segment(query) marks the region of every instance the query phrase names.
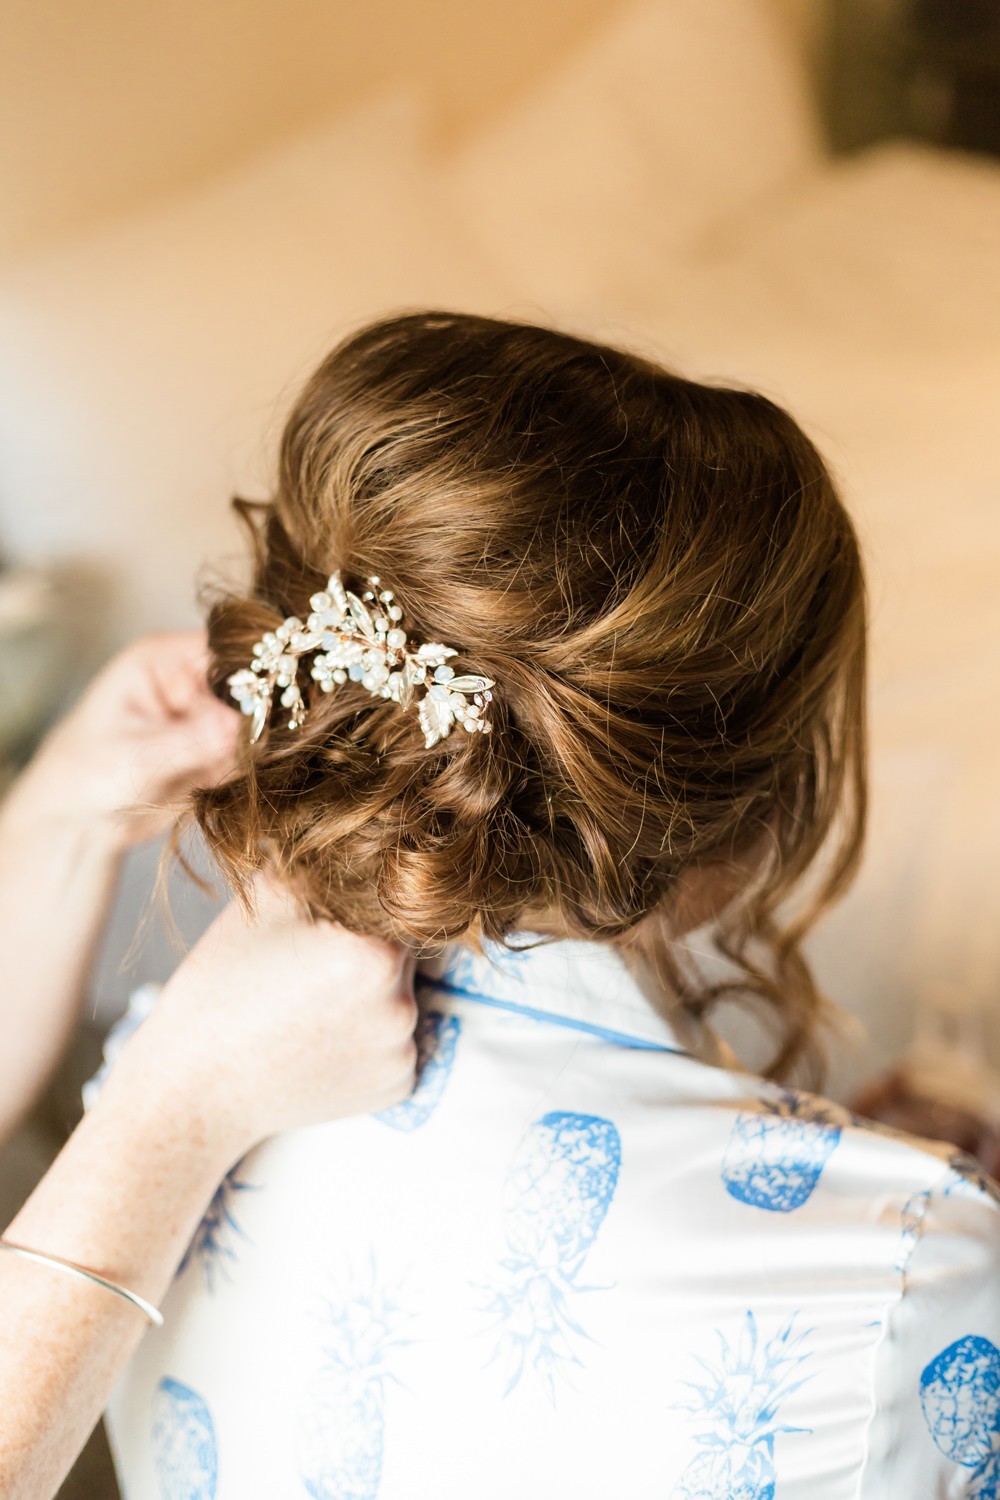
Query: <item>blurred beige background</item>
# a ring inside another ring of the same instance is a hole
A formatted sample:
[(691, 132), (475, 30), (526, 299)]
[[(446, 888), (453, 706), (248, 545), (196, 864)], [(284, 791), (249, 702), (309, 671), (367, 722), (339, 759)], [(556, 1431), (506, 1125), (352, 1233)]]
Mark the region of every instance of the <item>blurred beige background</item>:
[[(443, 140), (455, 140), (541, 76), (557, 58), (623, 5), (621, 0), (508, 0), (502, 5), (471, 0), (265, 0), (84, 0), (0, 0), (0, 259), (36, 249), (161, 193), (190, 186), (260, 147), (354, 105), (379, 86), (399, 77), (418, 78), (434, 98), (434, 129)], [(774, 0), (809, 60), (815, 56), (823, 0)]]
[[(822, 449), (856, 518), (865, 551), (872, 598), (872, 827), (859, 883), (809, 943), (820, 980), (857, 1024), (855, 1045), (834, 1055), (828, 1091), (844, 1099), (907, 1055), (1000, 1120), (1000, 814), (995, 753), (1000, 733), (1000, 157), (948, 136), (959, 79), (946, 44), (912, 29), (919, 14), (964, 15), (959, 0), (628, 0), (365, 0), (0, 0), (0, 561), (0, 768), (11, 774), (59, 704), (107, 650), (140, 630), (197, 621), (196, 569), (238, 566), (227, 497), (265, 492), (282, 411), (302, 376), (342, 333), (392, 307), (430, 303), (542, 320), (638, 348), (698, 378), (751, 385), (789, 407)], [(0, 1193), (12, 1211), (68, 1125), (101, 1034), (137, 983), (167, 975), (178, 953), (155, 920), (133, 941), (155, 880), (155, 849), (129, 863), (93, 987), (95, 1024), (32, 1129), (4, 1148)], [(65, 1495), (98, 1500), (113, 1494), (105, 1457), (94, 1449)], [(196, 935), (211, 905), (179, 886), (176, 913), (182, 933)], [(1000, 0), (993, 34), (970, 51), (978, 60), (1000, 80)], [(833, 65), (830, 38), (856, 35), (856, 70)], [(851, 118), (851, 154), (833, 150), (838, 103)], [(752, 1064), (754, 1038), (732, 1017), (727, 1032)]]

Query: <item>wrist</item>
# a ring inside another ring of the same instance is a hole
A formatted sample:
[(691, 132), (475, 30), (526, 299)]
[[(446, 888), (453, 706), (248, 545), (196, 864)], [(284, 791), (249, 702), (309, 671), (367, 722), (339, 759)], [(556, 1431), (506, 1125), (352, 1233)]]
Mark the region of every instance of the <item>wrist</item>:
[(11, 1224), (7, 1237), (29, 1247), (59, 1255), (123, 1285), (158, 1307), (216, 1187), (241, 1154), (233, 1137), (213, 1125), (211, 1114), (200, 1107), (198, 1094), (166, 1066), (162, 1068), (156, 1048), (150, 1058), (139, 1045), (138, 1033), (127, 1045), (96, 1099), (45, 1177)]
[(97, 798), (88, 795), (87, 779), (78, 763), (53, 740), (44, 744), (10, 790), (3, 803), (2, 820), (4, 828), (10, 832), (30, 832), (35, 838), (41, 830), (49, 837), (85, 840), (87, 848), (96, 856), (114, 860), (123, 855), (127, 846), (123, 818), (99, 804)]
[(260, 1138), (230, 1106), (219, 1084), (219, 1065), (190, 1029), (181, 1034), (154, 1009), (121, 1051), (105, 1081), (95, 1107), (124, 1120), (141, 1121), (143, 1131), (162, 1140), (176, 1139), (195, 1170), (201, 1162), (209, 1179), (216, 1183)]

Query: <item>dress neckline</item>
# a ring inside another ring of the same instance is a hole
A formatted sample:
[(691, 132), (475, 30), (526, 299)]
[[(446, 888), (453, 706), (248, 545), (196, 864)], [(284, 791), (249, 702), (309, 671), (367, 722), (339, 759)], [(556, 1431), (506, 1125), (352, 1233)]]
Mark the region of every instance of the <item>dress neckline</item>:
[(719, 1065), (726, 1061), (715, 1038), (676, 1007), (647, 964), (607, 943), (551, 938), (520, 930), (509, 937), (506, 945), (485, 940), (482, 954), (463, 944), (449, 944), (438, 957), (420, 962), (418, 974), (427, 986), (455, 997), (594, 1035), (626, 1047), (674, 1053)]

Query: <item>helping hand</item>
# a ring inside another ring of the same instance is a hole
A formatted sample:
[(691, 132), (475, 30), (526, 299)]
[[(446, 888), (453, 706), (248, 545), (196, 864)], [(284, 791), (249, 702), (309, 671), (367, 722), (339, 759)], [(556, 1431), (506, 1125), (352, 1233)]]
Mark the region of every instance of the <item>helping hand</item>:
[(156, 836), (169, 827), (185, 795), (195, 786), (213, 783), (233, 767), (240, 715), (213, 696), (206, 683), (207, 651), (203, 632), (175, 632), (145, 637), (124, 650), (102, 670), (67, 717), (51, 732), (22, 781), (19, 796), (32, 796), (36, 805), (44, 805), (45, 815), (101, 824), (122, 849)]
[(414, 958), (405, 950), (377, 939), (357, 936), (334, 924), (302, 918), (290, 896), (260, 882), (252, 921), (235, 902), (222, 912), (168, 982), (148, 1019), (127, 1043), (105, 1087), (161, 1091), (173, 1115), (180, 1111), (192, 1131), (205, 1132), (218, 1143), (227, 1164), (263, 1139), (278, 1132), (384, 1108), (406, 1097), (413, 1087), (416, 1059), (413, 1034), (418, 1012), (413, 995)]

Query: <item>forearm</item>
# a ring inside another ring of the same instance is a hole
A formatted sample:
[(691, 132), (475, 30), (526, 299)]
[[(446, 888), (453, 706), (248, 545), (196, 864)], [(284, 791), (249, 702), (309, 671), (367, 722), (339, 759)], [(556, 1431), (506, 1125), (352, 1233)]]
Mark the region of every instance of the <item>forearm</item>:
[(209, 784), (233, 768), (239, 715), (215, 699), (206, 682), (206, 644), (202, 632), (159, 635), (136, 643), (109, 664), (49, 737), (0, 810), (0, 935), (3, 969), (0, 985), (0, 1139), (34, 1097), (59, 1054), (75, 1020), (124, 850), (168, 831), (194, 786)]
[[(178, 1094), (158, 1084), (137, 1036), (127, 1049), (97, 1103), (7, 1231), (6, 1239), (80, 1263), (156, 1304), (160, 1302), (218, 1182), (246, 1146), (198, 1112), (193, 1088)], [(148, 1326), (140, 1311), (116, 1294), (51, 1267), (0, 1251), (0, 1493), (8, 1500), (50, 1500), (95, 1424), (122, 1369)]]
[(0, 1140), (31, 1103), (57, 1060), (73, 1027), (115, 886), (120, 863), (120, 838), (108, 820), (69, 813), (55, 799), (52, 777), (64, 773), (43, 753), (43, 759), (27, 771), (0, 809), (0, 911), (3, 915), (3, 973), (0, 995)]

